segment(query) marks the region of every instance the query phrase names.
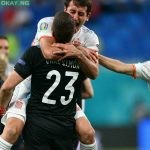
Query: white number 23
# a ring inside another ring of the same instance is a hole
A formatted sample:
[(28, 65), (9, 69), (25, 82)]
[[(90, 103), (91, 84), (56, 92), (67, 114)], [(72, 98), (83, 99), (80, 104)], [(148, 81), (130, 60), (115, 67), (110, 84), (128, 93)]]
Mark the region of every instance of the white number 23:
[[(48, 104), (54, 104), (52, 105), (56, 104), (56, 100), (50, 99), (47, 98), (51, 95), (51, 94), (57, 87), (59, 84), (61, 80), (61, 75), (57, 70), (53, 70), (49, 72), (48, 73), (46, 78), (49, 79), (51, 79), (52, 76), (56, 76), (55, 80), (51, 87), (46, 91), (42, 99), (42, 102)], [(74, 72), (66, 71), (65, 74), (65, 76), (68, 76), (73, 77), (71, 79), (65, 87), (65, 90), (69, 90), (70, 92), (68, 100), (66, 100), (65, 96), (61, 96), (60, 99), (62, 105), (66, 105), (70, 103), (73, 98), (73, 97), (75, 90), (73, 86), (74, 83), (77, 79), (79, 74), (78, 72)]]

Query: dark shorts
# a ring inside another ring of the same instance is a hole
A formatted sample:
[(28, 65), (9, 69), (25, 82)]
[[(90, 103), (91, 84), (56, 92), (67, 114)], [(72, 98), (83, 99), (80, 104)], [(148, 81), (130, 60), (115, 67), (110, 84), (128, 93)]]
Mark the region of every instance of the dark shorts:
[(53, 137), (53, 135), (51, 136), (47, 130), (45, 130), (42, 128), (41, 128), (38, 126), (28, 123), (26, 123), (23, 133), (25, 148), (25, 149), (30, 150), (73, 150), (73, 139), (71, 138), (60, 139), (59, 137)]

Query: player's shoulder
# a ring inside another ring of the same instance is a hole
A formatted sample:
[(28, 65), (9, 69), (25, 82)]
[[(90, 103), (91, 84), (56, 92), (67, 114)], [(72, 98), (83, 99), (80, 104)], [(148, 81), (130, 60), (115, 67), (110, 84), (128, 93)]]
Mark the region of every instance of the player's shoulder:
[(25, 57), (33, 61), (34, 62), (38, 62), (41, 58), (42, 57), (43, 57), (41, 49), (39, 46), (32, 46), (25, 52), (24, 56), (25, 54)]
[(38, 30), (40, 31), (43, 30), (41, 31), (45, 30), (44, 31), (46, 30), (47, 32), (47, 29), (51, 29), (51, 28), (53, 21), (54, 17), (44, 17), (46, 18), (42, 18), (38, 23)]
[(87, 37), (87, 35), (92, 36), (97, 36), (95, 32), (87, 27), (83, 25), (82, 24), (81, 30), (82, 34), (86, 35), (84, 34), (86, 34)]
[(35, 54), (40, 51), (40, 47), (38, 46), (33, 46), (29, 47), (26, 51), (26, 53), (31, 53)]
[(36, 45), (37, 46), (30, 46), (29, 49), (31, 50), (35, 50), (40, 49), (40, 46)]
[(39, 23), (43, 23), (41, 22), (48, 23), (53, 22), (54, 17), (45, 17), (41, 19), (40, 19)]

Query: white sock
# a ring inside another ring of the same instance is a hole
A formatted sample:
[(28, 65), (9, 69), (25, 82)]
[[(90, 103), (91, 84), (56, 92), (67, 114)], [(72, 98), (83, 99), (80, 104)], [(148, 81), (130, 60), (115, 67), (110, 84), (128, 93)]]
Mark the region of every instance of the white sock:
[(1, 137), (0, 138), (0, 150), (10, 150), (13, 144), (9, 143), (6, 141)]
[(99, 150), (97, 149), (97, 145), (96, 141), (92, 144), (84, 144), (80, 142), (80, 150)]

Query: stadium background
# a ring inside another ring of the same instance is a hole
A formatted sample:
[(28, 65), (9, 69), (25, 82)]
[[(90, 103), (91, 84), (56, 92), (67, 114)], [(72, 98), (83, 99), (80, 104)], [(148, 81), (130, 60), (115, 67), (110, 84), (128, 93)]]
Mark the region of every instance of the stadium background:
[[(86, 101), (86, 113), (93, 126), (95, 127), (98, 139), (102, 142), (102, 148), (109, 150), (122, 150), (121, 147), (125, 150), (135, 149), (144, 150), (150, 150), (150, 145), (148, 141), (150, 138), (150, 123), (149, 119), (150, 113), (150, 95), (147, 83), (141, 80), (135, 80), (130, 77), (112, 72), (100, 66), (100, 76), (94, 81), (92, 81), (94, 88), (94, 97), (88, 101)], [(132, 63), (141, 62), (150, 59), (150, 0), (94, 0), (93, 12), (90, 21), (85, 24), (87, 26), (96, 32), (102, 42), (102, 49), (101, 53), (104, 55), (121, 60), (125, 62)], [(29, 6), (21, 7), (16, 7), (0, 6), (0, 34), (6, 34), (9, 38), (11, 45), (10, 59), (13, 64), (19, 56), (29, 47), (35, 35), (37, 22), (43, 17), (54, 15), (56, 11), (63, 9), (63, 0), (31, 0)]]

